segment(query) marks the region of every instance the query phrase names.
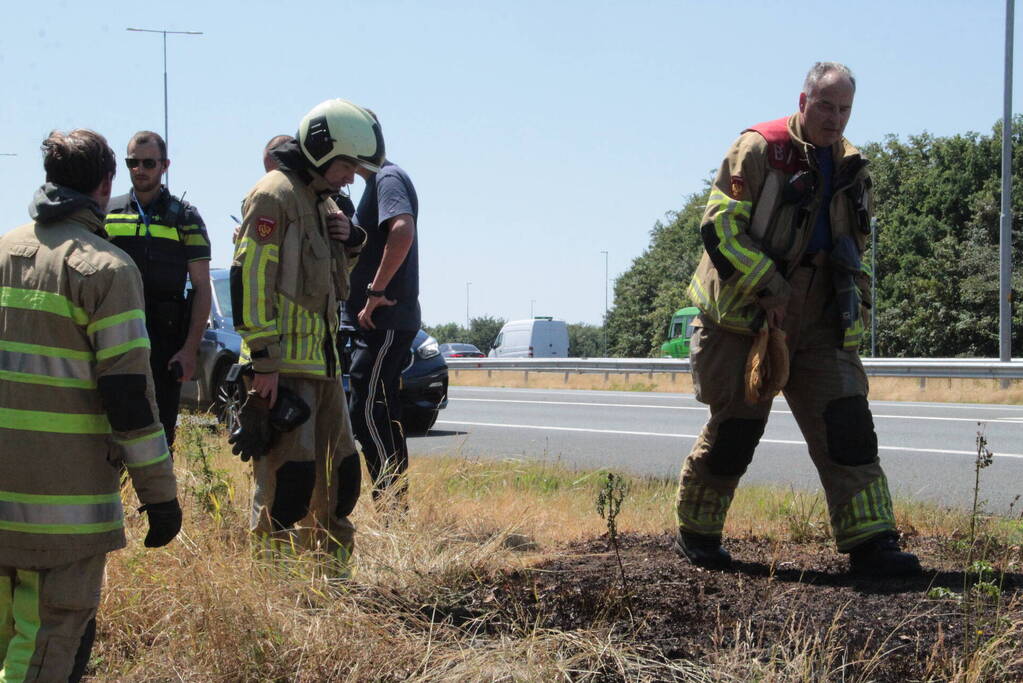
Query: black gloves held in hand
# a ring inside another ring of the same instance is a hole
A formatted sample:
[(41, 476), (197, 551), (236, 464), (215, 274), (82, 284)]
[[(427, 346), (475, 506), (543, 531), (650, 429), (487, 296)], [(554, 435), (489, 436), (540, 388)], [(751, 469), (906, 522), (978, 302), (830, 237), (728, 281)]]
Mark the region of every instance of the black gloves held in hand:
[(228, 440), (232, 447), (232, 452), (236, 455), (240, 455), (242, 461), (255, 460), (265, 455), (270, 445), (273, 436), (269, 420), (269, 410), (268, 401), (255, 392), (250, 391), (244, 404), (239, 414), (239, 425), (230, 435)]
[(162, 547), (168, 544), (180, 531), (182, 523), (182, 511), (176, 498), (165, 502), (146, 504), (139, 508), (140, 512), (145, 511), (148, 518), (149, 529), (144, 542), (145, 547), (151, 548)]

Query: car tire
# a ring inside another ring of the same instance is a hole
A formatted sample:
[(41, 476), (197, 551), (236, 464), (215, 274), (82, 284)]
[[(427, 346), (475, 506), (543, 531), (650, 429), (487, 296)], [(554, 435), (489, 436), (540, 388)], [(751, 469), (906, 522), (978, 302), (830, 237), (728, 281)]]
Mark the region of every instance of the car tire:
[(214, 374), (213, 391), (213, 410), (218, 420), (230, 434), (238, 425), (238, 418), (244, 399), (244, 394), (240, 383), (227, 381), (226, 376), (233, 363), (221, 363)]
[(410, 410), (406, 408), (403, 412), (402, 417), (402, 425), (406, 434), (426, 434), (434, 425), (438, 417), (438, 410)]

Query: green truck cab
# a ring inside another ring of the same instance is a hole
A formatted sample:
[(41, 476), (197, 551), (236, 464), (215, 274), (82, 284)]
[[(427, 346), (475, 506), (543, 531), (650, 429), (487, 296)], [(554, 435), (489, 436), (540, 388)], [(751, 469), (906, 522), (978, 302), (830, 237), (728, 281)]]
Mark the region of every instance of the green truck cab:
[(661, 347), (663, 357), (688, 358), (690, 353), (690, 340), (693, 333), (693, 322), (700, 311), (698, 307), (686, 307), (675, 312), (671, 318), (666, 341)]

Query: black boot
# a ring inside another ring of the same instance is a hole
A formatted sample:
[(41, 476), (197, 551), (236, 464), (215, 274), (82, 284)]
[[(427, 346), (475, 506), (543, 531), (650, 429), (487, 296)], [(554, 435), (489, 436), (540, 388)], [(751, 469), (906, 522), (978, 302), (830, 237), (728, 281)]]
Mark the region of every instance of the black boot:
[(891, 533), (886, 533), (868, 540), (850, 551), (850, 570), (855, 573), (881, 577), (908, 576), (920, 574), (922, 570), (918, 558), (912, 554), (901, 550), (896, 536)]
[(722, 569), (730, 567), (732, 562), (731, 556), (721, 545), (721, 536), (709, 536), (684, 532), (680, 532), (676, 535), (673, 546), (676, 552), (690, 561), (694, 565), (712, 569)]

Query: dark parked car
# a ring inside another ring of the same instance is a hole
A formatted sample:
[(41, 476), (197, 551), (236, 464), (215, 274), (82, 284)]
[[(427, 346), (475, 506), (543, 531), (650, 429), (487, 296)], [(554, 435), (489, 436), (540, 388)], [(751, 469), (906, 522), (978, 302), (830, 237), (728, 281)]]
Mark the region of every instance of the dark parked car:
[[(229, 423), (235, 418), (241, 398), (234, 384), (225, 381), (229, 370), (237, 361), (240, 355), (241, 337), (234, 331), (231, 306), (229, 270), (215, 267), (211, 272), (213, 298), (209, 323), (200, 346), (195, 380), (184, 383), (182, 390), (182, 402), (195, 407), (212, 409), (222, 421)], [(421, 329), (412, 344), (409, 365), (402, 373), (402, 387), (399, 395), (403, 412), (402, 423), (408, 433), (426, 432), (434, 425), (439, 410), (447, 406), (448, 369), (435, 340)], [(343, 375), (343, 386), (348, 389), (348, 376)]]
[(440, 352), (446, 358), (483, 358), (487, 356), (475, 346), (471, 344), (463, 343), (448, 343), (440, 345)]

